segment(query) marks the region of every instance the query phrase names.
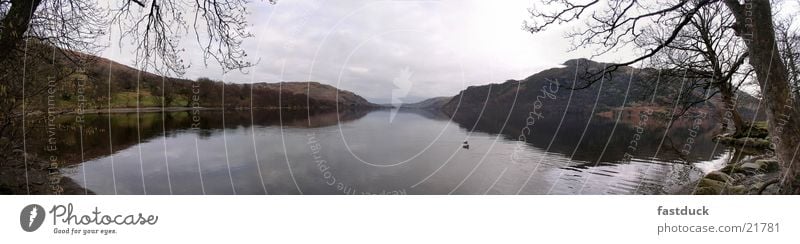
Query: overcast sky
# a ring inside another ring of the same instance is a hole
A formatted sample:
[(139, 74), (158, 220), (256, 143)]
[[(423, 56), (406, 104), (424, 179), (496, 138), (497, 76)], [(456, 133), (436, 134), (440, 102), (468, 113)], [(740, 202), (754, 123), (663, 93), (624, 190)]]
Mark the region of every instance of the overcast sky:
[[(589, 56), (590, 50), (584, 49), (569, 53), (570, 42), (562, 37), (565, 31), (574, 27), (564, 26), (534, 35), (521, 30), (523, 21), (528, 18), (527, 9), (532, 6), (531, 1), (354, 1), (280, 0), (275, 6), (258, 0), (252, 3), (250, 21), (254, 37), (245, 40), (244, 47), (251, 59), (260, 61), (245, 74), (235, 71), (225, 74), (211, 61), (206, 68), (199, 53), (190, 51), (198, 45), (194, 41), (187, 42), (185, 59), (192, 65), (183, 77), (191, 79), (205, 77), (237, 83), (292, 81), (317, 81), (352, 91), (375, 103), (390, 103), (393, 94), (404, 102), (414, 102), (430, 97), (455, 95), (467, 86), (502, 82), (509, 79), (521, 79), (544, 69), (555, 67), (569, 59)], [(102, 55), (128, 65), (133, 64), (130, 49), (113, 41)], [(602, 56), (601, 61), (623, 61), (623, 55)], [(404, 75), (409, 82), (398, 84), (395, 80)]]

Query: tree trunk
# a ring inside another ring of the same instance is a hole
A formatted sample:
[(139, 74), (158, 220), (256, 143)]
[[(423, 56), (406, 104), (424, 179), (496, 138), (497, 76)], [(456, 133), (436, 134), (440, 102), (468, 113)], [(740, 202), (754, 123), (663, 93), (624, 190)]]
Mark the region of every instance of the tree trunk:
[(745, 40), (750, 57), (750, 64), (755, 68), (757, 80), (762, 92), (765, 105), (772, 145), (776, 154), (781, 161), (787, 177), (781, 183), (781, 194), (800, 194), (800, 163), (795, 157), (796, 148), (800, 143), (800, 114), (794, 107), (795, 103), (791, 96), (787, 69), (779, 53), (775, 36), (770, 0), (748, 0), (743, 4), (739, 4), (738, 0), (726, 0), (725, 3), (734, 14), (737, 22), (736, 28), (737, 34)]
[(723, 124), (723, 130), (727, 130), (728, 126), (732, 126), (727, 122), (733, 123), (734, 135), (740, 133), (747, 131), (744, 121), (739, 113), (735, 101), (735, 96), (733, 91), (729, 83), (726, 82), (719, 86), (720, 92), (722, 96), (722, 101), (724, 105), (724, 110), (722, 118)]
[(28, 29), (32, 17), (36, 9), (40, 4), (42, 0), (13, 0), (6, 16), (2, 21), (2, 32), (0, 32), (0, 52), (4, 53), (0, 57), (0, 61), (5, 62), (12, 52), (23, 39), (25, 33)]

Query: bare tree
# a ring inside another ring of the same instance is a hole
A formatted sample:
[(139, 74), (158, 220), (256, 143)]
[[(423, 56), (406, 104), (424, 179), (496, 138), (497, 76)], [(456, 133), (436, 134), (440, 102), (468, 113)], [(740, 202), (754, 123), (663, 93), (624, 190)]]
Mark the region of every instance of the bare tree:
[[(0, 51), (5, 53), (18, 52), (24, 52), (24, 45), (20, 45), (26, 40), (35, 40), (42, 44), (57, 47), (59, 51), (73, 58), (76, 54), (69, 51), (77, 51), (89, 53), (95, 53), (104, 47), (97, 44), (96, 38), (104, 35), (107, 28), (107, 17), (104, 9), (99, 7), (95, 1), (61, 0), (8, 0), (0, 3), (0, 9), (3, 13), (0, 35)], [(8, 61), (11, 55), (2, 56), (1, 61)]]
[(132, 37), (133, 43), (137, 48), (136, 53), (137, 66), (146, 69), (150, 68), (164, 72), (174, 72), (181, 75), (185, 66), (179, 54), (185, 50), (179, 46), (180, 37), (186, 35), (190, 30), (194, 33), (205, 60), (213, 59), (218, 62), (225, 71), (245, 68), (251, 65), (246, 59), (246, 52), (241, 48), (242, 40), (252, 36), (247, 30), (247, 17), (246, 0), (155, 1), (126, 0), (113, 9), (115, 13), (111, 21), (117, 25), (123, 37)]
[[(743, 3), (737, 0), (672, 0), (645, 2), (637, 1), (604, 1), (594, 0), (586, 2), (575, 0), (548, 0), (543, 2), (558, 9), (554, 11), (541, 10), (535, 7), (531, 8), (532, 21), (525, 24), (527, 30), (533, 33), (544, 31), (551, 26), (563, 23), (576, 21), (581, 17), (589, 16), (584, 28), (568, 34), (576, 46), (592, 45), (600, 48), (596, 55), (606, 53), (633, 43), (644, 41), (643, 27), (668, 23), (672, 27), (661, 44), (643, 50), (642, 54), (628, 61), (607, 67), (606, 71), (613, 70), (645, 60), (661, 52), (678, 38), (682, 30), (687, 27), (698, 12), (714, 3), (725, 3), (726, 11), (733, 15), (735, 22), (731, 27), (739, 38), (745, 43), (749, 64), (753, 67), (756, 79), (763, 95), (772, 143), (777, 156), (782, 162), (787, 174), (782, 183), (781, 192), (787, 194), (800, 194), (800, 164), (795, 156), (796, 149), (800, 142), (800, 115), (791, 96), (788, 71), (778, 49), (773, 21), (772, 4), (769, 0), (747, 0)], [(586, 87), (594, 82), (587, 82)]]
[(0, 5), (0, 51), (7, 52), (18, 48), (23, 41), (29, 38), (39, 39), (46, 43), (64, 50), (91, 52), (100, 50), (102, 46), (97, 46), (97, 38), (106, 34), (109, 26), (116, 26), (122, 34), (120, 41), (128, 37), (137, 48), (135, 52), (137, 67), (150, 68), (159, 71), (181, 74), (185, 68), (179, 54), (185, 50), (178, 46), (180, 38), (192, 31), (205, 59), (212, 59), (218, 62), (225, 71), (245, 68), (251, 64), (245, 60), (247, 53), (241, 48), (242, 40), (251, 36), (247, 29), (247, 0), (123, 0), (112, 2), (108, 8), (100, 7), (97, 1), (89, 0), (1, 0)]
[[(735, 98), (738, 89), (751, 74), (751, 67), (744, 67), (747, 56), (743, 41), (738, 38), (730, 27), (735, 23), (731, 14), (725, 10), (725, 6), (721, 3), (711, 3), (706, 7), (699, 10), (687, 24), (670, 43), (665, 43), (671, 34), (673, 23), (646, 26), (642, 33), (644, 37), (635, 44), (641, 49), (654, 48), (664, 44), (664, 49), (651, 58), (652, 65), (661, 69), (661, 74), (685, 78), (689, 83), (682, 93), (688, 94), (694, 91), (700, 91), (702, 95), (700, 99), (689, 101), (687, 105), (694, 105), (711, 99), (720, 93), (723, 106), (722, 117), (723, 132), (727, 130), (728, 125), (732, 125), (734, 132), (743, 133), (747, 131), (745, 123), (737, 109)], [(691, 9), (685, 6), (674, 11), (687, 13)]]
[[(23, 158), (20, 138), (26, 136), (22, 133), (37, 116), (24, 113), (37, 109), (36, 103), (41, 97), (44, 86), (41, 81), (53, 76), (58, 83), (71, 75), (68, 71), (84, 61), (86, 54), (94, 54), (106, 47), (97, 39), (108, 35), (111, 27), (116, 27), (121, 35), (119, 42), (128, 41), (135, 47), (135, 62), (138, 69), (153, 70), (162, 75), (183, 74), (186, 67), (180, 56), (186, 50), (178, 44), (183, 37), (193, 32), (198, 46), (194, 50), (202, 52), (204, 59), (218, 62), (224, 71), (240, 70), (251, 65), (246, 59), (246, 52), (241, 48), (242, 40), (251, 36), (247, 31), (247, 0), (121, 0), (108, 2), (92, 0), (0, 0), (0, 74), (0, 161), (8, 162), (16, 161), (1, 157), (13, 154)], [(166, 103), (172, 102), (173, 96), (163, 98)]]
[(783, 59), (787, 66), (789, 73), (790, 84), (792, 85), (792, 93), (796, 101), (800, 95), (800, 34), (798, 34), (798, 28), (793, 22), (797, 15), (792, 15), (790, 16), (776, 21), (776, 34), (779, 44), (779, 48)]

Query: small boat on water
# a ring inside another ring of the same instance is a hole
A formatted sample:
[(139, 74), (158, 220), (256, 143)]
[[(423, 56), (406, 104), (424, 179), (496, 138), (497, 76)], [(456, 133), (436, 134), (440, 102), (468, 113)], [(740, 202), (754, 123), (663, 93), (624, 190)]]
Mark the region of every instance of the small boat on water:
[(469, 149), (470, 145), (469, 147), (468, 141), (464, 141), (462, 145), (462, 148), (467, 149)]

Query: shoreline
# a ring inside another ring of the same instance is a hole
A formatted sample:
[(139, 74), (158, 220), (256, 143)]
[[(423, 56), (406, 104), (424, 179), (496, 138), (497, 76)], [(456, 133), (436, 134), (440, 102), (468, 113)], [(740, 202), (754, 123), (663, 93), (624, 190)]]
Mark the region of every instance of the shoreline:
[[(57, 114), (70, 115), (105, 114), (135, 113), (138, 112), (142, 113), (163, 112), (174, 112), (197, 111), (238, 111), (261, 110), (309, 110), (313, 111), (328, 110), (334, 111), (337, 108), (312, 108), (303, 106), (305, 107), (239, 107), (234, 108), (212, 107), (151, 107), (115, 108), (85, 109), (81, 111), (73, 109), (63, 110)], [(337, 110), (365, 109), (380, 109), (384, 107), (359, 106), (357, 107), (343, 107)]]
[(697, 182), (697, 186), (692, 194), (697, 195), (762, 195), (766, 194), (771, 195), (780, 194), (779, 186), (775, 183), (779, 182), (786, 169), (782, 166), (779, 160), (771, 150), (766, 129), (754, 127), (751, 128), (761, 132), (751, 137), (737, 137), (737, 135), (718, 135), (714, 140), (724, 145), (740, 148), (735, 153), (726, 163), (723, 168), (710, 172), (702, 177)]
[(34, 155), (27, 155), (27, 167), (23, 167), (26, 162), (15, 160), (11, 157), (5, 162), (0, 163), (0, 195), (24, 195), (28, 194), (33, 195), (95, 195), (94, 191), (85, 188), (72, 179), (63, 175), (60, 168), (56, 169), (49, 168), (49, 163)]
[(188, 107), (141, 107), (137, 108), (135, 107), (133, 108), (117, 108), (89, 109), (85, 109), (81, 111), (74, 110), (64, 113), (69, 115), (88, 114), (110, 114), (121, 113), (150, 112), (175, 112), (192, 111), (196, 110), (205, 111), (222, 110), (222, 108)]
[[(65, 111), (61, 113), (66, 115), (93, 114), (109, 114), (132, 113), (140, 112), (141, 113), (166, 112), (175, 112), (198, 111), (237, 111), (260, 110), (308, 110), (308, 107), (303, 107), (299, 108), (295, 107), (276, 107), (234, 108), (210, 107), (168, 107), (164, 108), (160, 107), (141, 107), (139, 108), (122, 108), (86, 109), (80, 112), (73, 110)], [(319, 109), (311, 109), (315, 111)]]

